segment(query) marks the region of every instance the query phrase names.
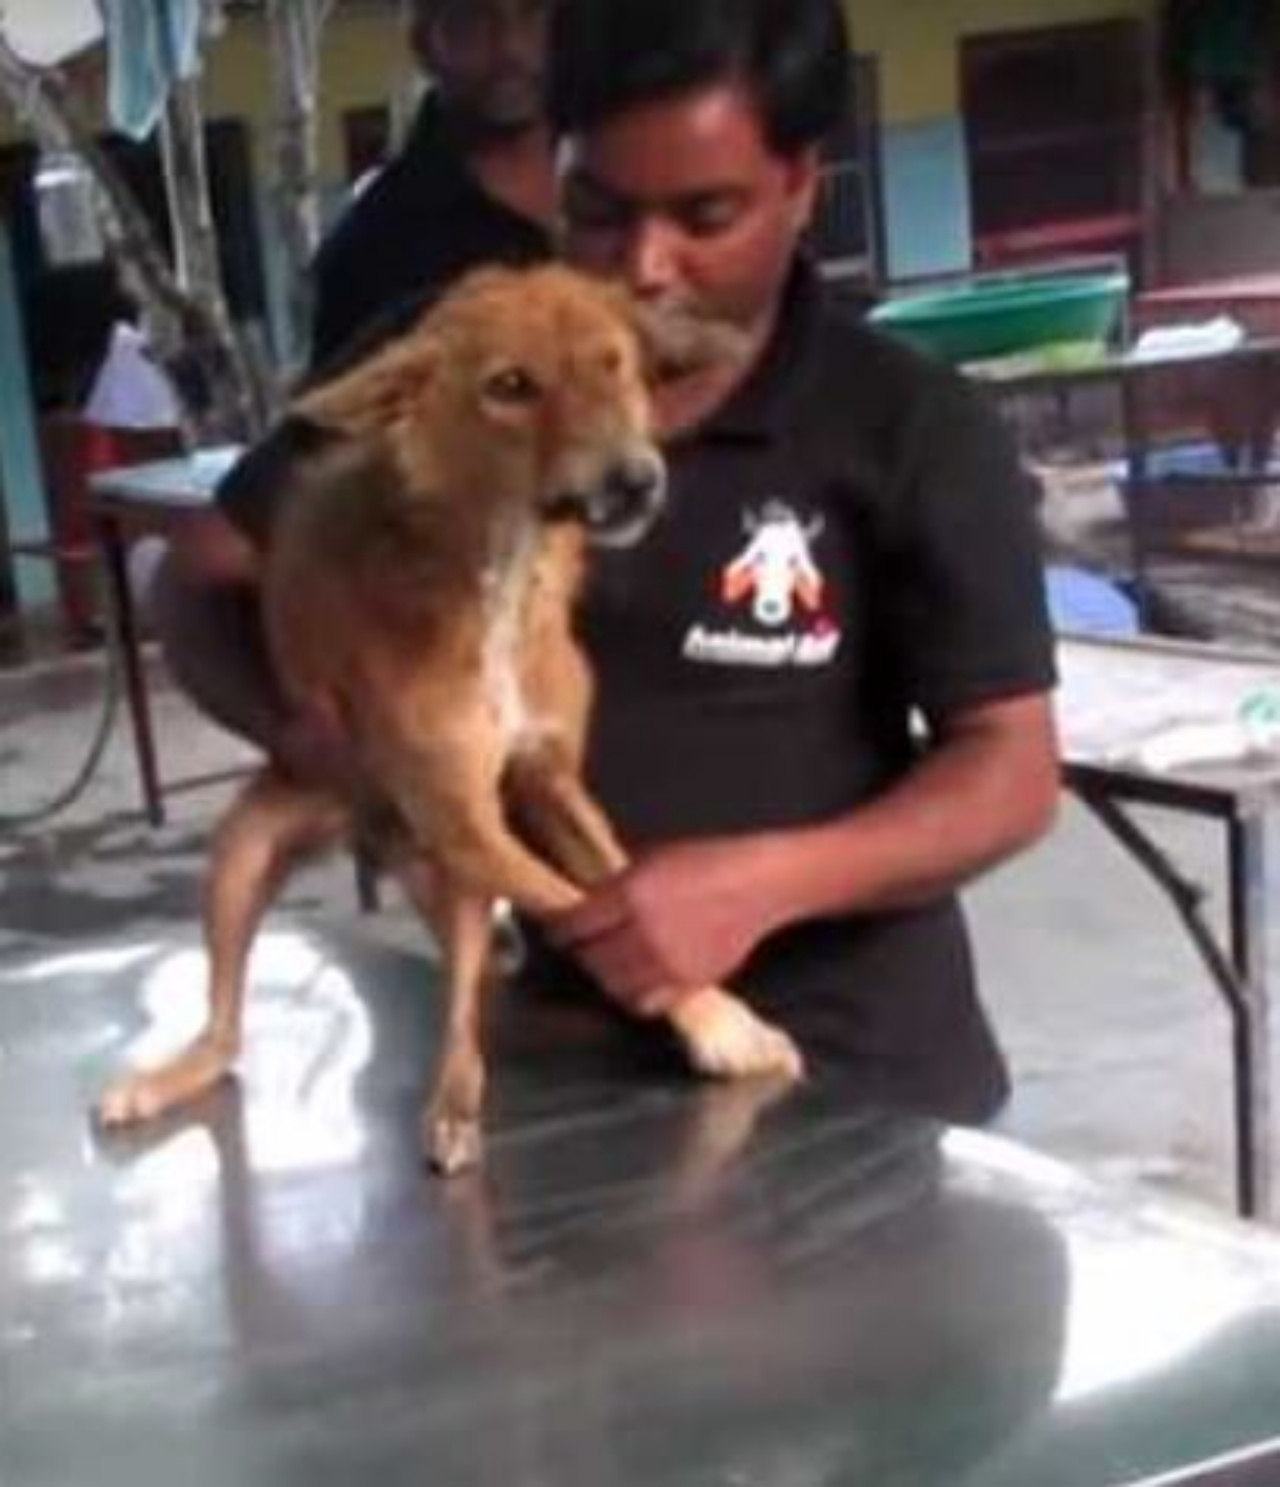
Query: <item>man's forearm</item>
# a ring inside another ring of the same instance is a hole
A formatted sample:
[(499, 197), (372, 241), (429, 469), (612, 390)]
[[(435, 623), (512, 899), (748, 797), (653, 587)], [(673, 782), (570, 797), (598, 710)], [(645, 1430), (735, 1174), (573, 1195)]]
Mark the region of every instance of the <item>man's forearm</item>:
[(202, 711), (223, 727), (272, 753), (289, 712), (266, 651), (255, 586), (240, 581), (226, 582), (194, 576), (172, 560), (166, 560), (158, 576), (153, 600), (156, 622), (167, 663), (181, 687)]
[(954, 889), (1035, 841), (1051, 824), (1058, 794), (1058, 767), (1048, 704), (1038, 698), (1000, 705), (961, 722), (895, 786), (878, 799), (830, 823), (764, 838), (757, 842), (759, 870), (782, 924), (849, 912), (893, 910), (927, 902)]

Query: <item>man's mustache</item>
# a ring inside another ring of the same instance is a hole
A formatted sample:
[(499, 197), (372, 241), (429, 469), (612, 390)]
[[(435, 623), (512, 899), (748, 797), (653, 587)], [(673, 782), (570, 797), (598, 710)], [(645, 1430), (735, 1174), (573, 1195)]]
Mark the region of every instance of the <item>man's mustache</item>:
[(740, 362), (749, 353), (750, 339), (741, 327), (691, 301), (677, 299), (636, 301), (635, 314), (637, 326), (648, 357), (650, 373), (655, 383), (669, 382), (713, 367)]

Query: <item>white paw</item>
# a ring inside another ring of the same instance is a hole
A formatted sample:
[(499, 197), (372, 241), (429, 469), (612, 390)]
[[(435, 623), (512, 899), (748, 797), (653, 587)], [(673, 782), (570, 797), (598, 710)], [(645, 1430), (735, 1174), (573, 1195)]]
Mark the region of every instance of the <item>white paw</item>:
[(111, 1083), (98, 1101), (95, 1113), (100, 1126), (110, 1129), (146, 1122), (186, 1105), (215, 1087), (232, 1074), (235, 1050), (202, 1038), (177, 1057), (154, 1068), (127, 1072)]
[(99, 1125), (107, 1129), (115, 1129), (152, 1120), (164, 1111), (165, 1105), (163, 1094), (151, 1076), (139, 1073), (123, 1076), (112, 1083), (101, 1095), (95, 1108), (95, 1116)]
[(780, 1076), (792, 1082), (803, 1078), (805, 1070), (803, 1057), (798, 1047), (787, 1034), (760, 1018), (741, 1002), (726, 996), (717, 999), (714, 1015), (700, 1017), (694, 1025), (685, 1024), (679, 1030), (691, 1063), (700, 1073), (715, 1078), (732, 1079), (762, 1076)]

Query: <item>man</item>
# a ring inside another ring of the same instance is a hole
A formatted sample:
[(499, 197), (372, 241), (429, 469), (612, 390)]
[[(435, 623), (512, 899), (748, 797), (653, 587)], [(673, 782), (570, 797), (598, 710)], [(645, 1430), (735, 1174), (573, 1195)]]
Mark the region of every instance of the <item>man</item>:
[(342, 215), (316, 256), (312, 360), (318, 366), (327, 361), (398, 301), (427, 299), (468, 269), (485, 262), (525, 263), (548, 256), (555, 196), (552, 158), (542, 110), (548, 0), (411, 0), (409, 41), (415, 57), (432, 82), (400, 152)]
[(726, 980), (796, 1035), (812, 1061), (852, 1069), (868, 1097), (971, 1121), (991, 1116), (1007, 1092), (1004, 1065), (977, 1000), (956, 887), (1040, 836), (1056, 808), (1057, 766), (1049, 700), (1052, 666), (1034, 524), (1013, 457), (994, 416), (959, 377), (836, 315), (798, 249), (818, 187), (818, 144), (841, 110), (848, 46), (837, 0), (561, 0), (552, 25), (550, 107), (562, 144), (567, 255), (586, 268), (624, 279), (641, 299), (678, 303), (744, 331), (751, 356), (668, 385), (658, 399), (674, 477), (668, 518), (640, 548), (600, 559), (583, 624), (600, 683), (590, 767), (593, 785), (639, 859), (547, 932), (627, 1009), (652, 1013), (675, 988)]

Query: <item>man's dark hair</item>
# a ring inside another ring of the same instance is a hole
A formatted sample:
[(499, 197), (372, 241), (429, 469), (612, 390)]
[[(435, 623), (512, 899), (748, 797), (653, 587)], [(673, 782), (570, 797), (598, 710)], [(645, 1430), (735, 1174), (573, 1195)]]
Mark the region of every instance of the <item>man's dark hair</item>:
[(849, 41), (839, 0), (559, 0), (552, 13), (548, 113), (557, 134), (575, 133), (594, 127), (627, 108), (726, 82), (740, 82), (755, 97), (768, 146), (779, 154), (791, 154), (822, 141), (838, 123), (843, 110), (849, 72)]

